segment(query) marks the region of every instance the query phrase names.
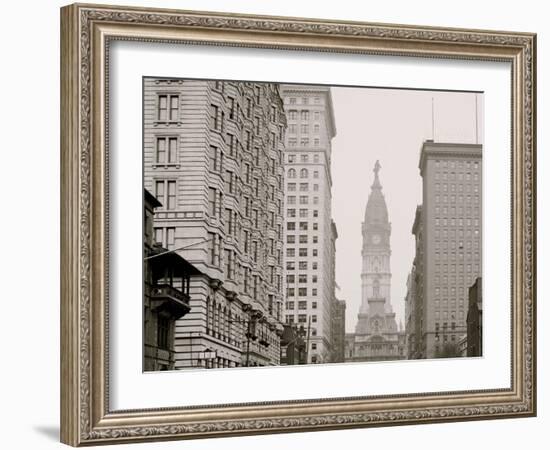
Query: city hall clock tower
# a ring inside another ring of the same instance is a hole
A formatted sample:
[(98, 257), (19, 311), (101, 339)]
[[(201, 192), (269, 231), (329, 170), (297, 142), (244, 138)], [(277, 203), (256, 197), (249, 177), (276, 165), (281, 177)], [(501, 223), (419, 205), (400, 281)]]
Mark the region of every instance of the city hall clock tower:
[(391, 303), (391, 273), (390, 264), (391, 248), (390, 244), (391, 230), (391, 225), (389, 221), (388, 212), (379, 177), (381, 166), (377, 160), (373, 170), (374, 179), (366, 206), (364, 220), (362, 224), (362, 269), (361, 276), (362, 296), (355, 333), (348, 342), (347, 355), (346, 359), (350, 361), (372, 361), (381, 360), (404, 359), (404, 345), (405, 335), (403, 331), (398, 329)]

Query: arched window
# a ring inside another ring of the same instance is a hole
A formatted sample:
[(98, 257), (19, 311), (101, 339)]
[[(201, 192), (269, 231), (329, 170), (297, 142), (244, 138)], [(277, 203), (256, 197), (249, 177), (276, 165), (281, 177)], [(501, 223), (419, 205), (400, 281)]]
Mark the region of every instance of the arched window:
[(290, 169), (289, 169), (288, 173), (288, 177), (289, 179), (296, 178), (296, 170), (292, 168)]
[(307, 178), (308, 176), (308, 170), (304, 168), (300, 170), (300, 178)]

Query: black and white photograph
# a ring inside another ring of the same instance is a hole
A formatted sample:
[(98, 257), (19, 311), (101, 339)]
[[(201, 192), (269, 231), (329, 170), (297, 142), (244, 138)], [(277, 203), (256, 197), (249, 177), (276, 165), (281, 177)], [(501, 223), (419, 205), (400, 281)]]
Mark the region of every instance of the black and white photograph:
[(143, 371), (380, 362), (482, 356), (482, 222), (483, 92), (316, 85), (157, 77), (143, 77)]

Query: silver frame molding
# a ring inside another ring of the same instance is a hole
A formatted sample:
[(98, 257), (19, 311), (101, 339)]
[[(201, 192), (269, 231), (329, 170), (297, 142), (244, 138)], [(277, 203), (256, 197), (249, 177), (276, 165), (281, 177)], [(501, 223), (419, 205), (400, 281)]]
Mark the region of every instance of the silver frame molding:
[[(532, 416), (536, 415), (536, 133), (535, 129), (536, 35), (528, 33), (426, 27), (218, 13), (75, 4), (61, 8), (61, 406), (61, 442), (75, 446), (144, 441), (303, 431)], [(132, 40), (150, 42), (194, 43), (231, 46), (441, 58), (505, 61), (511, 63), (512, 135), (512, 234), (512, 325), (511, 387), (507, 389), (312, 400), (149, 410), (110, 411), (108, 394), (107, 271), (108, 240), (107, 154), (108, 112), (106, 108), (109, 46), (111, 40)]]

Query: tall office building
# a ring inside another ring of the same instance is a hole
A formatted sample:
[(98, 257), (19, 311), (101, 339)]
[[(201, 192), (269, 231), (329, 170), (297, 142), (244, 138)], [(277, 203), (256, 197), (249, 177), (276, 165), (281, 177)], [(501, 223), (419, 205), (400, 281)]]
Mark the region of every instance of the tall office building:
[(362, 291), (362, 300), (353, 339), (348, 339), (347, 359), (351, 361), (371, 361), (401, 359), (405, 359), (405, 334), (397, 325), (391, 302), (391, 269), (390, 265), (391, 249), (390, 239), (391, 235), (391, 225), (379, 177), (380, 165), (377, 160), (374, 169), (374, 179), (365, 210), (365, 217), (362, 226), (362, 235), (363, 239), (362, 256), (363, 260), (361, 277)]
[(423, 185), (423, 202), (419, 218), (422, 235), (422, 251), (418, 255), (421, 259), (421, 268), (416, 268), (422, 272), (422, 289), (420, 311), (421, 330), (417, 338), (419, 357), (428, 358), (443, 356), (455, 356), (459, 340), (466, 332), (466, 316), (468, 309), (468, 289), (482, 273), (482, 194), (482, 146), (478, 144), (442, 143), (427, 141), (422, 145), (419, 167)]
[(154, 240), (183, 257), (197, 268), (204, 276), (192, 278), (189, 289), (190, 311), (175, 324), (175, 368), (200, 367), (228, 367), (279, 364), (282, 303), (282, 165), (286, 119), (278, 84), (190, 80), (159, 78), (146, 78), (144, 82), (144, 185), (163, 204), (154, 211)]
[(332, 316), (335, 284), (334, 275), (335, 256), (334, 251), (334, 229), (331, 213), (331, 141), (336, 133), (331, 93), (327, 86), (282, 85), (281, 90), (288, 123), (286, 138), (284, 168), (285, 172), (284, 199), (285, 228), (284, 233), (285, 312), (286, 323), (297, 323), (304, 326), (307, 331), (307, 363), (331, 362), (332, 349)]

